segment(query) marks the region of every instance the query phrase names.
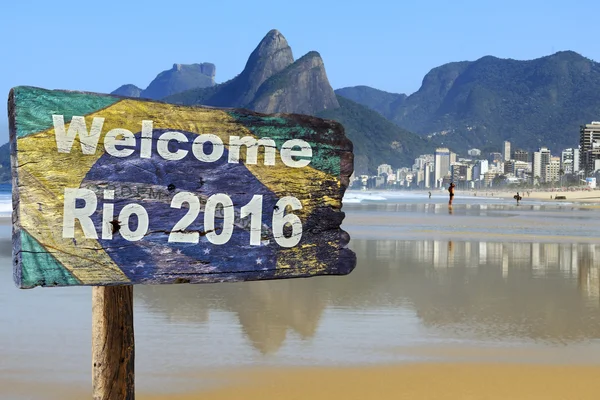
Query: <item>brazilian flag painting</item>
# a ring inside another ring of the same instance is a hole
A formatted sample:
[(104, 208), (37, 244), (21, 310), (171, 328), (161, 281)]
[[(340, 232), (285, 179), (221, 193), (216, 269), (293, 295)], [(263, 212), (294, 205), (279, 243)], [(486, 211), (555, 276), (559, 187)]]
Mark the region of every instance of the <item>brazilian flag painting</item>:
[(22, 289), (43, 286), (112, 285), (224, 282), (349, 274), (356, 265), (356, 255), (346, 247), (351, 238), (340, 227), (343, 220), (342, 199), (353, 170), (352, 145), (337, 122), (296, 114), (263, 115), (246, 110), (191, 107), (101, 94), (16, 87), (9, 94), (9, 116), (13, 193), (13, 259), (15, 284)]

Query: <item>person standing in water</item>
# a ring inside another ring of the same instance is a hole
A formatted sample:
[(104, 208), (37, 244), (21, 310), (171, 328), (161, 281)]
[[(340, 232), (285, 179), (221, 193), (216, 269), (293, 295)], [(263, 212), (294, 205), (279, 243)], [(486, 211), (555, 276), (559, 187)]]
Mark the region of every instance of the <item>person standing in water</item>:
[(448, 189), (449, 193), (449, 206), (453, 205), (452, 204), (453, 199), (454, 195), (454, 190), (455, 186), (453, 182), (452, 181)]
[(518, 191), (515, 196), (513, 196), (517, 203), (518, 206), (519, 204), (519, 203), (522, 198), (522, 195), (521, 197)]

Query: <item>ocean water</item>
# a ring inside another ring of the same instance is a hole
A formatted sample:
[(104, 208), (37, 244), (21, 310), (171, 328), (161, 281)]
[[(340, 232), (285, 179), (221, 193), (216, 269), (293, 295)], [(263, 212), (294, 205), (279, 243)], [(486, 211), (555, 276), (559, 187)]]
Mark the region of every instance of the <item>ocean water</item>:
[[(435, 192), (431, 199), (416, 193), (348, 192), (344, 204), (346, 216), (343, 226), (353, 237), (349, 245), (357, 254), (357, 268), (348, 276), (275, 281), (198, 285), (136, 286), (134, 290), (136, 345), (136, 380), (138, 391), (168, 392), (199, 385), (192, 372), (205, 369), (225, 369), (246, 366), (302, 365), (306, 366), (478, 360), (505, 362), (566, 363), (600, 363), (600, 341), (600, 212), (576, 205), (527, 202), (518, 207), (512, 202), (490, 197), (456, 197), (452, 211), (447, 208), (447, 196)], [(91, 321), (91, 288), (38, 288), (24, 291), (14, 288), (10, 258), (10, 224), (4, 224), (0, 232), (0, 398), (19, 399), (3, 381), (29, 385), (59, 382), (82, 386), (90, 385)], [(9, 190), (0, 188), (0, 210), (11, 210)]]
[(0, 217), (9, 217), (12, 213), (12, 186), (9, 184), (0, 184)]

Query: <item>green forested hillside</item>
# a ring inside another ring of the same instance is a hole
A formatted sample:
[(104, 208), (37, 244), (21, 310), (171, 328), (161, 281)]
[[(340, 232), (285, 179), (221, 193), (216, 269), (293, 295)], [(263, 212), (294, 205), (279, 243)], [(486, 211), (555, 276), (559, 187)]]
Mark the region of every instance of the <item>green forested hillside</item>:
[(386, 117), (389, 117), (391, 110), (397, 108), (408, 96), (404, 94), (392, 93), (376, 89), (366, 86), (353, 86), (334, 90), (336, 94), (344, 97), (378, 112)]
[(434, 144), (427, 140), (413, 133), (398, 127), (378, 113), (343, 97), (338, 95), (339, 109), (327, 110), (317, 114), (318, 117), (336, 120), (344, 126), (346, 134), (354, 143), (355, 163), (355, 173), (375, 172), (378, 165), (387, 162), (395, 168), (407, 166), (411, 166), (418, 155), (426, 153), (432, 153), (434, 149)]
[[(502, 141), (509, 140), (516, 147), (534, 150), (541, 146), (547, 146), (555, 153), (567, 147), (577, 146), (579, 125), (600, 119), (600, 64), (571, 51), (564, 51), (545, 57), (526, 61), (499, 58), (488, 56), (472, 62), (449, 63), (433, 69), (425, 77), (419, 90), (402, 101), (390, 106), (388, 111), (382, 114), (397, 125), (425, 136), (436, 135), (436, 141), (453, 147), (462, 153), (470, 147), (491, 147), (500, 148)], [(361, 103), (381, 112), (373, 104), (387, 101), (388, 93), (377, 100), (369, 99)]]

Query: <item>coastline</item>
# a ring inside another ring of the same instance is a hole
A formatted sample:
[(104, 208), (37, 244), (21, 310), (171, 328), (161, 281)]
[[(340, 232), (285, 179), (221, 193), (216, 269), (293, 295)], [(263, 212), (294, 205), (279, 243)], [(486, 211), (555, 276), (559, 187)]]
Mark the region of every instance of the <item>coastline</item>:
[[(490, 199), (514, 200), (513, 196), (519, 191), (523, 198), (520, 202), (525, 203), (529, 200), (533, 200), (558, 204), (562, 202), (593, 203), (600, 203), (600, 190), (575, 190), (571, 191), (567, 190), (549, 190), (545, 191), (539, 190), (534, 191), (520, 190), (495, 189), (490, 188), (486, 190), (455, 190), (456, 197), (469, 197), (475, 199), (479, 198)], [(384, 190), (373, 189), (369, 190), (348, 190), (345, 192), (349, 194), (370, 193), (396, 193), (417, 195), (421, 195), (427, 198), (430, 190), (408, 190), (404, 191), (396, 190)], [(431, 189), (432, 198), (448, 197), (448, 193), (446, 189)], [(555, 195), (567, 197), (563, 200), (554, 200)]]

